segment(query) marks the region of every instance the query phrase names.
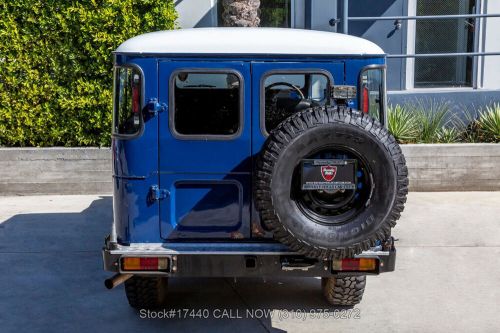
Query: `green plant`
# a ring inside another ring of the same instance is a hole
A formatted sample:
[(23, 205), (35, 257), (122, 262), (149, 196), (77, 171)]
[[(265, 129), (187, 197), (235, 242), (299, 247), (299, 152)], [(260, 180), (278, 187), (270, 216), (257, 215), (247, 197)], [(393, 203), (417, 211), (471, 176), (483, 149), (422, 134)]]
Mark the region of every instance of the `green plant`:
[(392, 106), (391, 104), (388, 108), (388, 129), (399, 143), (414, 143), (419, 133), (418, 121), (416, 115), (408, 110), (405, 106), (398, 105)]
[(51, 146), (55, 145), (72, 146), (100, 146), (109, 144), (111, 122), (113, 50), (126, 39), (145, 32), (174, 28), (176, 16), (173, 0), (91, 0), (71, 1), (49, 0), (17, 0), (0, 2), (0, 146)]
[(462, 134), (460, 130), (455, 127), (443, 127), (438, 131), (437, 136), (437, 143), (455, 143), (460, 141), (461, 135)]
[(479, 142), (500, 142), (500, 103), (495, 103), (487, 107), (483, 110), (477, 111), (474, 106), (462, 107), (464, 113), (450, 115), (450, 103), (445, 101), (423, 100), (418, 100), (403, 106), (397, 105), (388, 107), (388, 128), (399, 143), (434, 143)]
[(495, 103), (492, 105), (486, 107), (486, 110), (480, 111), (479, 115), (479, 119), (477, 121), (479, 129), (479, 132), (483, 141), (490, 142), (500, 142), (500, 103)]
[(445, 101), (427, 100), (419, 100), (414, 104), (410, 104), (410, 111), (416, 115), (419, 128), (419, 134), (417, 140), (418, 143), (434, 143), (439, 142), (439, 137), (443, 127), (447, 127), (449, 120), (448, 120), (450, 109), (449, 102)]
[(478, 113), (474, 105), (467, 106), (463, 105), (462, 108), (462, 114), (454, 114), (451, 120), (451, 123), (455, 129), (456, 128), (460, 135), (457, 141), (462, 142), (472, 143), (481, 142), (481, 141), (477, 119), (478, 119)]

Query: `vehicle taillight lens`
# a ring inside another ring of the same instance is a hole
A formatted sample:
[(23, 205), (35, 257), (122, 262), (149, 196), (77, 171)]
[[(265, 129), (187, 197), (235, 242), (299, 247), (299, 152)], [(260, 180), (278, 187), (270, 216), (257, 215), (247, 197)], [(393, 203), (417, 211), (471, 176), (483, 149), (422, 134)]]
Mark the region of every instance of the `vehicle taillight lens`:
[(122, 258), (121, 267), (123, 271), (157, 271), (168, 270), (169, 266), (169, 258), (153, 257), (126, 257)]
[(375, 271), (377, 266), (377, 259), (373, 258), (348, 258), (340, 260), (334, 260), (332, 264), (334, 271)]
[(362, 95), (363, 93), (362, 100), (362, 111), (365, 113), (369, 113), (369, 91), (367, 87), (365, 85), (363, 88)]
[(141, 90), (140, 83), (140, 77), (137, 73), (133, 75), (132, 86), (132, 112), (137, 115), (140, 111), (140, 88)]

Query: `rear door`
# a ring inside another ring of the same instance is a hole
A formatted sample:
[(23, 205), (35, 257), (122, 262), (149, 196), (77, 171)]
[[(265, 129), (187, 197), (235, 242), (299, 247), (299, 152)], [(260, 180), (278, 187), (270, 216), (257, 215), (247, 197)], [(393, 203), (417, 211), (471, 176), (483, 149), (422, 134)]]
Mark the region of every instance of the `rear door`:
[(168, 111), (159, 115), (159, 171), (160, 187), (169, 191), (170, 195), (160, 203), (161, 238), (174, 241), (194, 239), (240, 239), (249, 237), (251, 173), (250, 64), (243, 62), (208, 62), (166, 61), (159, 63), (159, 100), (168, 105)]

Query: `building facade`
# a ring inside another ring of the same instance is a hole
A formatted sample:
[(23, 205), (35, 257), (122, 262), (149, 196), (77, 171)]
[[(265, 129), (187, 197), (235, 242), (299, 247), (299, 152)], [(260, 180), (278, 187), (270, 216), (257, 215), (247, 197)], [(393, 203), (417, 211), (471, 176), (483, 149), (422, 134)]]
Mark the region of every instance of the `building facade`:
[[(470, 106), (479, 107), (500, 100), (500, 55), (477, 56), (463, 55), (451, 56), (405, 57), (403, 55), (447, 53), (491, 53), (500, 52), (500, 17), (474, 18), (399, 20), (395, 19), (377, 20), (365, 20), (358, 17), (386, 18), (404, 16), (427, 16), (489, 14), (500, 14), (500, 0), (449, 0), (443, 1), (423, 0), (260, 0), (260, 26), (298, 28), (337, 32), (343, 32), (368, 39), (380, 45), (388, 55), (397, 57), (388, 59), (388, 75), (389, 103), (403, 103), (418, 100), (447, 100), (458, 109)], [(182, 28), (222, 26), (222, 0), (178, 0), (174, 3), (179, 14), (179, 24)], [(346, 12), (349, 18), (347, 28), (343, 21)], [(297, 41), (307, 48), (308, 41)]]

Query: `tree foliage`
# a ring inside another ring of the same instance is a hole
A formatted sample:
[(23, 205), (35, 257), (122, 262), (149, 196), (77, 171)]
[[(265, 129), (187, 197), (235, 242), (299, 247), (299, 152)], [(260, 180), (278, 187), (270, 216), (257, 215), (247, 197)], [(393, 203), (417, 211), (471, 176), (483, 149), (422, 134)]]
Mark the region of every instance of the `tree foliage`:
[(49, 0), (17, 0), (0, 3), (0, 146), (101, 146), (109, 144), (112, 113), (112, 76), (113, 60), (112, 51), (121, 43), (131, 37), (147, 32), (174, 28), (177, 16), (172, 0), (75, 0), (71, 1)]

